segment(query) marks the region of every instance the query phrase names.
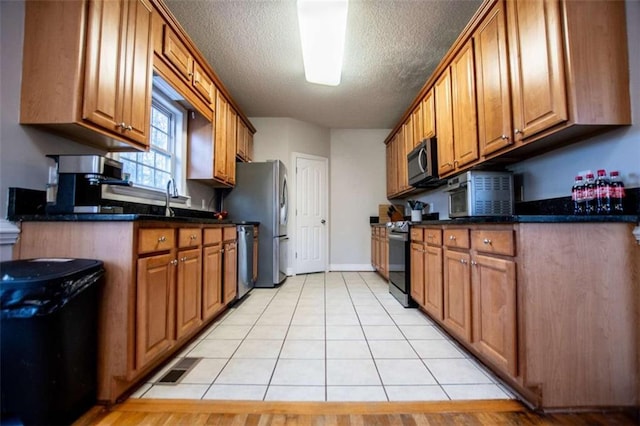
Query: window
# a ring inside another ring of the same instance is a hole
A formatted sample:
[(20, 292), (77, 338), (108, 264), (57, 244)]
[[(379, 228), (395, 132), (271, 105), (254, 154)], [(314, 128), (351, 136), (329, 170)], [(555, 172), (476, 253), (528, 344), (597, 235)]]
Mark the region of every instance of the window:
[(103, 189), (103, 197), (125, 201), (144, 202), (151, 200), (164, 201), (166, 186), (169, 179), (174, 178), (180, 195), (179, 199), (173, 199), (172, 203), (188, 204), (185, 169), (182, 165), (186, 154), (186, 127), (187, 111), (179, 104), (173, 101), (171, 96), (158, 89), (154, 83), (151, 112), (151, 124), (149, 134), (150, 148), (148, 152), (123, 152), (118, 154), (114, 153), (110, 156), (123, 163), (123, 173), (128, 174), (129, 180), (133, 183), (133, 187), (125, 187), (109, 186)]
[(131, 182), (139, 186), (154, 189), (165, 190), (168, 180), (175, 176), (176, 119), (176, 115), (155, 96), (152, 102), (150, 137), (150, 151), (135, 153), (121, 153), (119, 159), (123, 164), (123, 172), (129, 174)]

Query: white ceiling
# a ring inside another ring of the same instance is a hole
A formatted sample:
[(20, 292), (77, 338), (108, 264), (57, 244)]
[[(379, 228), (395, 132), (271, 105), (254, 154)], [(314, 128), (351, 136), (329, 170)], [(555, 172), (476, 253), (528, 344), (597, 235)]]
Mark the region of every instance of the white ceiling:
[(250, 117), (289, 117), (331, 128), (392, 128), (397, 122), (447, 51), (480, 5), (482, 0), (351, 0), (349, 6), (344, 64), (341, 85), (333, 87), (310, 84), (305, 81), (297, 21), (295, 0), (165, 0), (166, 4), (201, 51), (245, 114)]

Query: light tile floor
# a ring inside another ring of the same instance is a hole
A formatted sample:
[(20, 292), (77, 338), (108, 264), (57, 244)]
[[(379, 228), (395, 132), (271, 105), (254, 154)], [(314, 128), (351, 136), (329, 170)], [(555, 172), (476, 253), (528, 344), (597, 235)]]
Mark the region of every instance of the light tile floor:
[[(387, 282), (373, 272), (333, 272), (290, 277), (277, 289), (255, 289), (220, 318), (130, 397), (137, 398), (218, 399), (306, 401), (413, 401), (515, 398), (507, 388), (419, 310), (403, 308), (389, 293)], [(157, 383), (171, 367), (184, 357), (203, 358), (176, 384)]]

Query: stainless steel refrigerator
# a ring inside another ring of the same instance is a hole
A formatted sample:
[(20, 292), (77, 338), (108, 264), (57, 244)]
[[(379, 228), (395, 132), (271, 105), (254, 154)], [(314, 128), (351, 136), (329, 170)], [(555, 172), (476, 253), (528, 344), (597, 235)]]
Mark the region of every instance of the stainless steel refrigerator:
[(287, 252), (288, 240), (287, 234), (288, 202), (286, 169), (283, 163), (277, 159), (264, 162), (236, 163), (236, 185), (225, 197), (223, 201), (224, 209), (229, 212), (228, 218), (237, 223), (245, 221), (252, 222), (259, 222), (258, 255), (258, 275), (255, 287), (273, 287), (286, 279)]

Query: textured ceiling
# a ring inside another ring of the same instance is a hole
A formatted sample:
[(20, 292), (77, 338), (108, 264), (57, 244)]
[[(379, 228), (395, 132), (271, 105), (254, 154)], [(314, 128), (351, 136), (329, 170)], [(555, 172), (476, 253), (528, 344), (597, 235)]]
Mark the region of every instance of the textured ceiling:
[(481, 4), (479, 0), (351, 0), (349, 6), (344, 63), (341, 85), (334, 87), (311, 84), (305, 81), (297, 21), (295, 0), (164, 0), (167, 5), (207, 59), (245, 114), (250, 117), (289, 117), (331, 128), (393, 128), (439, 62)]

